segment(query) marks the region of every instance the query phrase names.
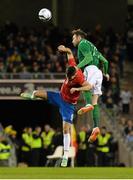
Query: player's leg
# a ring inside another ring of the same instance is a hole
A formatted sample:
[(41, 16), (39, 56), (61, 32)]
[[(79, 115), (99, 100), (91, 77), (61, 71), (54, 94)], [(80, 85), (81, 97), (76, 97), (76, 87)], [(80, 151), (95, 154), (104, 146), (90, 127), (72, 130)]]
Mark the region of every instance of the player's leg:
[[(84, 97), (86, 102), (86, 105), (80, 109), (79, 108), (78, 114), (81, 115), (85, 113), (94, 109), (93, 105), (91, 104), (92, 102), (92, 95), (91, 91), (84, 91), (83, 94)], [(94, 74), (95, 76), (96, 67), (89, 65), (91, 66), (87, 66), (84, 70), (84, 74), (86, 81), (87, 81), (93, 86), (94, 83), (95, 85), (96, 81), (95, 77)]]
[(100, 111), (99, 107), (98, 102), (99, 95), (95, 94), (92, 96), (92, 102), (94, 109), (92, 112), (93, 116), (92, 115), (93, 119), (93, 127), (94, 127), (88, 141), (90, 142), (94, 142), (97, 138), (97, 137), (100, 133), (99, 125), (100, 117)]
[(92, 112), (93, 114), (93, 120), (94, 126), (93, 124), (94, 128), (96, 127), (99, 127), (100, 115), (100, 111), (98, 101), (99, 95), (95, 94), (92, 96), (92, 104), (94, 108)]
[(97, 138), (97, 137), (100, 133), (99, 125), (100, 119), (100, 111), (98, 101), (100, 95), (102, 95), (101, 87), (102, 85), (103, 76), (101, 71), (99, 70), (98, 70), (95, 76), (96, 82), (92, 91), (93, 94), (92, 99), (92, 104), (94, 108), (93, 113), (92, 111), (93, 117), (94, 128), (93, 128), (91, 136), (89, 137), (89, 141), (92, 142), (94, 142)]
[(31, 93), (26, 93), (28, 92), (21, 93), (21, 95), (20, 96), (25, 99), (29, 99), (33, 100), (38, 99), (46, 99), (47, 101), (47, 92), (44, 90), (36, 90)]
[(86, 105), (83, 107), (79, 109), (77, 113), (80, 115), (81, 115), (94, 109), (93, 105), (91, 104), (92, 98), (92, 93), (90, 91), (87, 91), (83, 92), (83, 95), (86, 102)]
[(71, 126), (73, 122), (73, 117), (75, 110), (75, 106), (73, 104), (67, 103), (62, 100), (62, 102), (60, 106), (60, 112), (62, 116), (63, 122), (63, 136), (64, 142), (63, 140), (64, 146), (64, 151), (61, 164), (62, 167), (67, 167), (68, 157), (68, 155), (70, 147), (70, 142)]
[(62, 167), (66, 167), (67, 165), (68, 159), (68, 155), (70, 147), (70, 143), (71, 139), (70, 137), (71, 129), (71, 124), (64, 121), (63, 122), (63, 139), (64, 151), (62, 160), (61, 165)]

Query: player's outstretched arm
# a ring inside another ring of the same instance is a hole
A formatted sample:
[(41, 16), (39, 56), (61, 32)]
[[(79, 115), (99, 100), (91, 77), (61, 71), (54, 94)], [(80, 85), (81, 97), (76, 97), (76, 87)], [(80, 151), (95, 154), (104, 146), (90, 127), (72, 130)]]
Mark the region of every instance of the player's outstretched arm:
[(109, 65), (108, 60), (105, 58), (104, 57), (101, 53), (100, 54), (99, 58), (102, 63), (103, 61), (103, 74), (106, 78), (108, 82), (110, 78), (110, 77), (108, 73), (108, 69)]
[(58, 45), (58, 51), (63, 53), (67, 53), (67, 58), (69, 59), (74, 58), (73, 54), (70, 48), (65, 47), (64, 45), (60, 45), (59, 47)]
[(75, 91), (88, 91), (92, 89), (92, 85), (86, 81), (85, 80), (81, 87), (77, 88), (71, 88), (70, 92), (71, 92), (72, 95)]
[(109, 64), (107, 59), (100, 53), (100, 54), (99, 58), (102, 63), (103, 61), (104, 69), (104, 73), (105, 75), (108, 74), (108, 68)]

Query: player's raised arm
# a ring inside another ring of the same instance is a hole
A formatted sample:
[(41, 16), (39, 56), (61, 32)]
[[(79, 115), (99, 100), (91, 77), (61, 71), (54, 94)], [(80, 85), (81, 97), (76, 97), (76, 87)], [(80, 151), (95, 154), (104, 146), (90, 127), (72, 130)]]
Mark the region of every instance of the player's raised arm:
[(75, 88), (71, 88), (70, 92), (71, 92), (72, 95), (75, 91), (88, 91), (92, 89), (92, 85), (86, 81), (85, 80), (81, 87)]
[(76, 66), (77, 65), (74, 57), (72, 52), (70, 48), (65, 47), (64, 45), (62, 45), (58, 46), (58, 48), (59, 52), (66, 53), (67, 54), (68, 64), (68, 65), (72, 66)]
[(60, 45), (59, 47), (58, 45), (58, 51), (60, 52), (67, 53), (67, 58), (69, 59), (74, 58), (73, 54), (70, 48), (65, 47), (64, 45)]

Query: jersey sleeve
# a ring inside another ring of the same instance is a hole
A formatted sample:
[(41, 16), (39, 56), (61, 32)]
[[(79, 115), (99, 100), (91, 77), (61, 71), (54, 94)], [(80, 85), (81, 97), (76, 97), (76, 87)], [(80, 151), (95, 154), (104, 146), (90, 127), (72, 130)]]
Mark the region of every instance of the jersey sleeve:
[(75, 59), (73, 58), (69, 59), (68, 60), (68, 65), (71, 66), (76, 66), (77, 65)]
[(90, 63), (93, 59), (92, 55), (90, 51), (90, 45), (88, 43), (82, 42), (78, 45), (80, 46), (78, 47), (80, 52), (83, 54), (84, 58), (78, 65), (79, 68), (81, 68), (85, 66)]
[(108, 72), (108, 67), (109, 65), (108, 60), (105, 59), (101, 53), (99, 57), (100, 61), (104, 62), (103, 63), (104, 69), (103, 68), (104, 72), (103, 73), (107, 74)]

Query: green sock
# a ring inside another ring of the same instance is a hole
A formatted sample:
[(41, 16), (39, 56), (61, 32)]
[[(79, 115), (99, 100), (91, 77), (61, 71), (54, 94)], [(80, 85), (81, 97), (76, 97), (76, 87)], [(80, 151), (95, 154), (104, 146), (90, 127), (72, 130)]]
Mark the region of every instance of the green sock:
[(89, 91), (84, 91), (83, 93), (84, 99), (85, 97), (86, 104), (91, 104), (92, 102), (91, 103), (92, 99), (92, 93)]
[(95, 105), (94, 106), (93, 115), (93, 119), (94, 127), (99, 127), (100, 116), (100, 112), (99, 105), (97, 104)]

